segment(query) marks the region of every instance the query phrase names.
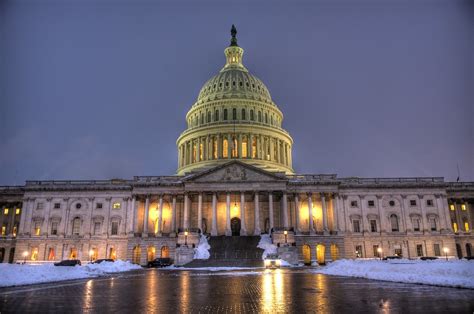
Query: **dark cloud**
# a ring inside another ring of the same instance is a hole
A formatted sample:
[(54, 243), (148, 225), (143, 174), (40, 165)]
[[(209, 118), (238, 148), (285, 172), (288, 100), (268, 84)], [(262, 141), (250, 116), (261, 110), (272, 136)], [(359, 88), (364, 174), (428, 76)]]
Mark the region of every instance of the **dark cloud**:
[(223, 49), (228, 45), (230, 24), (237, 24), (239, 44), (245, 49), (244, 62), (249, 69), (266, 83), (275, 101), (285, 114), (284, 125), (294, 138), (294, 168), (299, 173), (336, 173), (340, 176), (443, 176), (450, 180), (456, 179), (458, 163), (464, 180), (474, 180), (474, 134), (472, 120), (474, 114), (473, 5), (463, 1), (330, 1), (255, 1), (226, 3), (220, 2), (77, 1), (53, 2), (5, 1), (0, 6), (1, 93), (0, 98), (0, 184), (21, 184), (28, 179), (82, 179), (174, 174), (177, 165), (176, 139), (185, 127), (185, 114), (195, 100), (203, 83), (224, 65)]

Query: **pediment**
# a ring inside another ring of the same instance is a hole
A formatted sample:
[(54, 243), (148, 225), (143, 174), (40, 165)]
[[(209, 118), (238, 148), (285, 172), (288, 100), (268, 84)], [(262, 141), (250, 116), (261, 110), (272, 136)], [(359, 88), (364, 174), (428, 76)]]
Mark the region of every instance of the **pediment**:
[(200, 173), (194, 174), (184, 180), (190, 182), (246, 182), (279, 181), (285, 181), (286, 179), (284, 176), (272, 173), (242, 162), (236, 161), (231, 161), (231, 162), (209, 169)]

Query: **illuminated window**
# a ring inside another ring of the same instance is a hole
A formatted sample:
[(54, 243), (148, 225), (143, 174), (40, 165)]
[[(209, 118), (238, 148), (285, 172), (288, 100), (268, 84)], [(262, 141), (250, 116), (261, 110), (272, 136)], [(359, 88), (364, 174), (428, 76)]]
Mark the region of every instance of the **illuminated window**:
[(467, 232), (470, 230), (468, 221), (466, 220), (468, 219), (464, 219), (463, 224), (464, 222), (464, 230)]
[(449, 207), (451, 211), (454, 211), (455, 209), (455, 205), (454, 204), (450, 204)]
[(200, 147), (199, 152), (200, 152), (199, 157), (199, 161), (203, 160), (204, 159), (203, 155), (204, 157), (204, 144), (202, 143), (200, 143)]
[(69, 259), (77, 259), (77, 248), (71, 248), (70, 250)]
[(218, 158), (218, 143), (216, 138), (214, 138), (213, 141), (213, 158), (216, 159)]
[(225, 137), (225, 139), (223, 139), (223, 150), (222, 155), (223, 153), (223, 158), (228, 158), (228, 141)]
[(113, 205), (113, 209), (120, 209), (121, 207), (121, 203), (119, 202), (114, 202)]
[(257, 156), (257, 141), (256, 137), (253, 137), (252, 142), (252, 158), (256, 158)]
[(35, 229), (35, 235), (38, 236), (40, 235), (41, 229), (41, 223), (39, 222), (35, 222), (35, 226), (34, 231)]
[(192, 145), (193, 149), (192, 156), (192, 161), (193, 163), (196, 162), (197, 152), (197, 145), (195, 144)]
[(363, 257), (363, 253), (362, 246), (360, 245), (356, 245), (355, 248), (356, 257), (359, 258)]
[(454, 222), (453, 225), (453, 229), (456, 234), (458, 231), (458, 227), (457, 223)]
[(109, 250), (109, 259), (111, 259), (115, 260), (116, 258), (116, 252), (115, 248), (111, 247)]
[(461, 210), (465, 211), (466, 209), (466, 205), (465, 204), (461, 204)]
[(16, 237), (17, 235), (17, 231), (18, 227), (16, 223), (13, 228), (12, 235), (13, 233), (13, 237)]
[(4, 208), (4, 215), (8, 215), (9, 211), (9, 208)]
[(247, 156), (248, 158), (247, 153), (248, 153), (247, 150), (248, 144), (247, 137), (243, 137), (242, 142), (242, 157), (246, 158)]
[(1, 235), (4, 236), (6, 235), (6, 228), (7, 228), (6, 224), (3, 224), (1, 230)]
[(54, 248), (49, 248), (48, 255), (48, 261), (53, 261), (55, 258), (55, 253)]
[(232, 157), (238, 157), (238, 145), (237, 140), (234, 136), (233, 141), (233, 143), (231, 153), (232, 153)]
[(32, 261), (36, 261), (38, 258), (38, 248), (32, 248), (31, 259)]

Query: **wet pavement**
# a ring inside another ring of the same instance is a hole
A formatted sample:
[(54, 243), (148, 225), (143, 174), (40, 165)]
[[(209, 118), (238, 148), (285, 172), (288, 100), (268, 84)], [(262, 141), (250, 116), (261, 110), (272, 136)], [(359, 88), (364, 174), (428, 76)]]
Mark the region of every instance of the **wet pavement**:
[(474, 290), (394, 283), (316, 274), (306, 268), (300, 270), (249, 270), (212, 272), (206, 271), (146, 270), (126, 273), (109, 277), (39, 285), (0, 289), (0, 313), (19, 312), (23, 313), (36, 312), (77, 313), (82, 312), (113, 313), (231, 313), (272, 312), (309, 313), (313, 312), (326, 313), (474, 313)]

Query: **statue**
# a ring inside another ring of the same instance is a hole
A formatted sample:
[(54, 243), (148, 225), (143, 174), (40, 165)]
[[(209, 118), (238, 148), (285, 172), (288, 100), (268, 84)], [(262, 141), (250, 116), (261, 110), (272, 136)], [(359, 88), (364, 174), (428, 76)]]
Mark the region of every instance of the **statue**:
[(236, 28), (234, 24), (233, 23), (231, 29), (231, 33), (232, 39), (231, 37), (231, 42), (230, 46), (238, 46), (236, 36), (237, 32)]

